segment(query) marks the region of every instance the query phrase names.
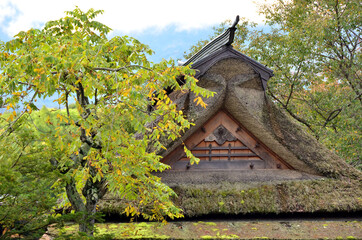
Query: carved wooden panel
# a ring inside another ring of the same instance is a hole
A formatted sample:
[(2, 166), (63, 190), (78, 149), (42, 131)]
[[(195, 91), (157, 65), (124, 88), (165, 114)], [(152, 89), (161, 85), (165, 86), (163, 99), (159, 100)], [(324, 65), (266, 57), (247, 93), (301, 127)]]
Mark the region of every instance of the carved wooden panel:
[(190, 149), (193, 154), (200, 159), (199, 164), (190, 165), (189, 160), (185, 155), (182, 146), (177, 148), (163, 159), (163, 162), (171, 166), (171, 170), (186, 171), (221, 170), (229, 169), (234, 170), (281, 169), (291, 169), (291, 167), (265, 146), (262, 142), (257, 139), (240, 124), (223, 111), (220, 111), (185, 141), (186, 146)]

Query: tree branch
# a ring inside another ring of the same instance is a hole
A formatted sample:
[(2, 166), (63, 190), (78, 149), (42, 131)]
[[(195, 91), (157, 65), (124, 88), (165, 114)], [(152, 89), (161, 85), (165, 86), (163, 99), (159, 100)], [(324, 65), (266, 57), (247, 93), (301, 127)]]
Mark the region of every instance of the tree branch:
[(329, 115), (325, 121), (325, 124), (324, 122), (323, 127), (326, 127), (326, 125), (338, 116), (342, 111), (344, 109), (352, 105), (352, 101), (357, 99), (361, 99), (360, 98), (362, 94), (362, 93), (360, 94), (358, 95), (360, 96), (356, 96), (351, 102), (346, 105), (332, 111), (331, 111)]
[(282, 106), (292, 117), (306, 126), (314, 133), (315, 132), (312, 128), (310, 124), (303, 119), (294, 114), (287, 106), (280, 101), (280, 99), (279, 99), (270, 91), (269, 90), (270, 95), (277, 101), (278, 101)]
[(66, 103), (65, 101), (66, 105), (66, 109), (68, 118), (70, 119), (70, 115), (68, 102), (69, 92), (67, 91), (65, 96), (66, 98)]
[[(23, 111), (22, 112), (15, 120), (10, 123), (7, 129), (3, 131), (4, 132), (0, 135), (0, 139), (3, 135), (5, 135), (6, 132), (13, 127), (16, 122), (27, 112), (26, 110), (26, 106), (25, 106)], [(29, 104), (32, 103), (35, 98), (36, 94), (37, 96), (38, 90), (36, 90), (34, 94), (29, 103)]]
[(72, 177), (71, 176), (69, 182), (66, 183), (66, 190), (67, 196), (70, 202), (77, 212), (84, 212), (86, 211), (86, 207), (77, 190), (74, 178)]
[(96, 71), (99, 70), (107, 71), (116, 72), (130, 68), (139, 68), (144, 69), (149, 71), (153, 71), (152, 69), (139, 65), (128, 65), (128, 66), (117, 68), (112, 68), (100, 67), (96, 67), (92, 69)]
[(291, 86), (291, 89), (286, 102), (285, 106), (288, 107), (288, 105), (292, 96), (294, 87), (294, 81)]

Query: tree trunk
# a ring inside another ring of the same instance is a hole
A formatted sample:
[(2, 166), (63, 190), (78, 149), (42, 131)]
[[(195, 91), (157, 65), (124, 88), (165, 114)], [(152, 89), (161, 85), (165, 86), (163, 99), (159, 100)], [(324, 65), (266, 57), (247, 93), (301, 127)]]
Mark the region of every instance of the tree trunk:
[(84, 213), (79, 224), (79, 231), (82, 232), (87, 233), (88, 236), (93, 236), (94, 232), (95, 219), (94, 215), (96, 214), (96, 207), (97, 203), (88, 203), (87, 201), (86, 208), (86, 212), (84, 212)]
[(94, 235), (92, 230), (94, 225), (94, 221), (90, 221), (88, 224), (89, 219), (93, 219), (89, 216), (87, 206), (84, 204), (82, 199), (76, 188), (75, 180), (72, 176), (70, 180), (66, 185), (66, 190), (67, 196), (71, 204), (75, 211), (75, 212), (83, 214), (82, 215), (81, 220), (79, 224), (79, 231), (81, 232), (85, 232), (90, 236)]
[[(85, 211), (80, 223), (79, 227), (79, 231), (87, 233), (89, 236), (93, 236), (94, 231), (95, 217), (97, 204), (99, 200), (103, 197), (106, 192), (106, 183), (104, 179), (101, 179), (101, 181), (95, 181), (94, 183), (92, 178), (89, 178), (86, 183), (82, 191), (83, 196), (86, 198)], [(94, 167), (90, 167), (90, 173), (93, 178), (96, 174), (96, 170)]]

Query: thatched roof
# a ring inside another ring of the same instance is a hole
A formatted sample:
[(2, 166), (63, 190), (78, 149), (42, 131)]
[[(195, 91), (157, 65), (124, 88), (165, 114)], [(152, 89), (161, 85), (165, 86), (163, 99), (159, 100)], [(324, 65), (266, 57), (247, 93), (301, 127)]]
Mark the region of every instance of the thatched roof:
[[(317, 141), (313, 136), (308, 133), (306, 129), (276, 106), (268, 97), (263, 89), (261, 77), (250, 64), (237, 56), (221, 58), (207, 69), (203, 75), (199, 78), (199, 85), (216, 93), (214, 97), (203, 100), (208, 104), (206, 108), (199, 106), (193, 101), (195, 97), (193, 93), (184, 93), (174, 92), (170, 96), (182, 109), (184, 113), (194, 124), (191, 128), (184, 133), (182, 139), (175, 141), (166, 143), (168, 149), (161, 154), (166, 157), (179, 147), (191, 136), (199, 130), (211, 118), (221, 110), (226, 112), (239, 123), (249, 132), (258, 139), (268, 148), (281, 158), (297, 172), (314, 175), (328, 177), (338, 177), (342, 176), (351, 177), (360, 177), (361, 173), (347, 164), (346, 162)], [(224, 51), (219, 54), (223, 55)]]
[[(215, 96), (204, 100), (207, 105), (206, 109), (193, 102), (196, 96), (192, 93), (186, 92), (172, 92), (170, 97), (194, 125), (183, 134), (182, 138), (175, 141), (166, 141), (167, 150), (161, 153), (164, 157), (164, 162), (173, 165), (183, 157), (183, 143), (190, 144), (188, 140), (198, 134), (202, 137), (205, 132), (204, 127), (222, 111), (249, 135), (289, 168), (273, 169), (250, 169), (246, 170), (228, 169), (224, 171), (199, 169), (192, 171), (193, 166), (180, 170), (169, 170), (159, 174), (163, 181), (171, 186), (179, 196), (175, 200), (176, 204), (183, 209), (186, 216), (204, 216), (210, 214), (278, 213), (313, 212), (362, 211), (362, 206), (362, 175), (360, 171), (350, 166), (346, 162), (317, 141), (306, 129), (275, 105), (265, 93), (267, 79), (274, 75), (271, 70), (235, 50), (230, 46), (225, 45), (203, 57), (191, 65), (198, 71), (197, 76), (199, 80), (198, 85), (211, 91), (216, 92)], [(100, 208), (107, 213), (123, 212), (123, 200), (110, 197), (101, 203)], [(233, 135), (237, 136), (236, 130), (226, 129)]]

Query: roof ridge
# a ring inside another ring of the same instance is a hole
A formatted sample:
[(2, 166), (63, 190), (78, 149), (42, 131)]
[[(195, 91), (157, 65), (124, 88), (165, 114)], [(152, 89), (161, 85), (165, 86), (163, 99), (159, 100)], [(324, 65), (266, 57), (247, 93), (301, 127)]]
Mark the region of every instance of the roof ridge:
[(232, 26), (212, 40), (208, 43), (195, 54), (191, 57), (184, 63), (181, 65), (185, 66), (191, 63), (192, 62), (196, 62), (201, 60), (207, 56), (210, 52), (216, 51), (224, 46), (229, 46), (233, 43), (235, 34), (234, 34), (237, 28), (236, 27), (239, 21), (239, 15), (237, 15), (235, 20)]

